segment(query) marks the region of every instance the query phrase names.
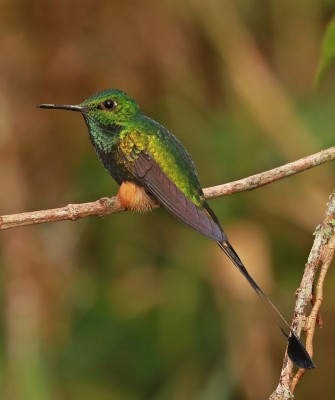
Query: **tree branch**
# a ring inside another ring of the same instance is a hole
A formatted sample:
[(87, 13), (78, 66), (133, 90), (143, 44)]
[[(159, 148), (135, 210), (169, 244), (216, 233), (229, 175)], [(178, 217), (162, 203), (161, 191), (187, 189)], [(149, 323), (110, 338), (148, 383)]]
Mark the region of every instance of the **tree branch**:
[[(306, 347), (311, 355), (313, 352), (313, 340), (316, 324), (321, 324), (321, 318), (319, 312), (323, 299), (323, 286), (325, 277), (334, 255), (335, 243), (335, 191), (329, 201), (325, 218), (321, 225), (317, 228), (314, 242), (297, 295), (294, 316), (291, 327), (299, 337), (302, 330), (306, 330)], [(0, 230), (8, 229), (21, 226), (67, 220), (75, 220), (88, 216), (106, 216), (110, 214), (125, 211), (121, 206), (116, 197), (105, 197), (93, 202), (77, 204), (70, 204), (64, 207), (52, 209), (0, 216)], [(204, 189), (205, 197), (209, 199), (255, 189), (335, 159), (335, 146), (274, 169), (229, 183)], [(306, 371), (300, 369), (293, 378), (293, 363), (285, 356), (279, 383), (275, 392), (270, 396), (270, 400), (282, 400), (293, 399), (293, 392), (296, 385)], [(316, 288), (316, 297), (312, 299), (313, 285), (316, 273), (320, 266), (320, 271)], [(311, 301), (313, 306), (309, 316), (306, 320), (306, 310)]]
[[(0, 216), (0, 230), (4, 230), (21, 226), (44, 223), (68, 220), (75, 220), (89, 216), (106, 216), (110, 214), (125, 211), (120, 205), (116, 197), (105, 197), (96, 201), (87, 203), (75, 204), (70, 204), (64, 207), (52, 209), (6, 215)], [(244, 191), (249, 191), (306, 170), (335, 159), (335, 146), (314, 154), (276, 168), (242, 179), (232, 182), (204, 189), (204, 193), (207, 199), (210, 199)]]
[[(311, 356), (313, 353), (313, 341), (316, 325), (322, 326), (322, 322), (319, 313), (321, 305), (323, 301), (323, 287), (326, 275), (334, 256), (335, 246), (335, 190), (330, 197), (325, 216), (323, 221), (316, 229), (314, 242), (307, 262), (301, 283), (296, 293), (297, 297), (292, 324), (291, 325), (292, 329), (300, 336), (302, 330), (306, 330), (306, 348)], [(283, 366), (280, 377), (279, 383), (274, 393), (270, 396), (270, 400), (285, 400), (294, 398), (293, 393), (296, 386), (299, 381), (305, 373), (305, 369), (299, 369), (293, 378), (293, 364), (286, 356), (284, 360)], [(315, 277), (319, 267), (320, 270), (317, 282), (315, 298), (313, 298), (313, 290)], [(307, 311), (307, 307), (311, 302), (313, 306), (310, 314), (306, 319)]]

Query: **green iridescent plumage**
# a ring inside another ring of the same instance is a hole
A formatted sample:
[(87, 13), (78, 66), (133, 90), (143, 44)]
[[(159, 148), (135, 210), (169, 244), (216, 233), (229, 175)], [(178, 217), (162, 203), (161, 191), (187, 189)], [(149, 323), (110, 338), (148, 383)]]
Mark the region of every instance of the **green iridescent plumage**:
[[(314, 364), (303, 345), (296, 336), (278, 310), (250, 275), (223, 231), (217, 218), (206, 201), (192, 161), (183, 145), (163, 126), (143, 114), (134, 100), (126, 93), (113, 89), (96, 94), (77, 106), (45, 104), (39, 106), (45, 108), (55, 108), (76, 111), (82, 113), (88, 127), (91, 141), (103, 165), (112, 176), (121, 186), (118, 197), (123, 186), (135, 188), (131, 196), (136, 197), (140, 194), (144, 198), (157, 201), (183, 222), (200, 233), (216, 241), (219, 246), (244, 276), (260, 298), (271, 307), (278, 319), (282, 322), (279, 326), (284, 335), (288, 338), (288, 354), (292, 361), (300, 368), (313, 368)], [(290, 330), (286, 335), (283, 325)]]
[[(192, 160), (182, 145), (166, 128), (144, 115), (140, 110), (138, 105), (126, 94), (117, 90), (112, 90), (103, 92), (84, 101), (80, 106), (88, 109), (84, 116), (88, 126), (92, 142), (98, 153), (110, 153), (109, 163), (113, 160), (113, 166), (104, 165), (112, 175), (124, 175), (124, 179), (130, 179), (129, 173), (133, 172), (135, 159), (141, 151), (147, 152), (154, 158), (171, 181), (198, 207), (202, 207), (205, 203), (202, 191)], [(116, 105), (113, 111), (102, 113), (98, 106), (104, 101), (112, 98)], [(121, 183), (119, 178), (114, 178)], [(120, 169), (115, 172), (115, 168)]]

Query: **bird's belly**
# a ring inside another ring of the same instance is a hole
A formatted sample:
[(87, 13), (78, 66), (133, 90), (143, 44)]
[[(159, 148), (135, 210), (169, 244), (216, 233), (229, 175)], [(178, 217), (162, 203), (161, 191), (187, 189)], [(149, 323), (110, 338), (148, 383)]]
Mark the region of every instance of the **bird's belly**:
[(126, 210), (144, 212), (149, 211), (158, 206), (158, 204), (146, 191), (144, 187), (135, 182), (135, 178), (134, 177), (125, 166), (123, 161), (118, 155), (117, 150), (109, 153), (97, 152), (99, 158), (106, 170), (120, 186), (117, 196), (120, 205)]

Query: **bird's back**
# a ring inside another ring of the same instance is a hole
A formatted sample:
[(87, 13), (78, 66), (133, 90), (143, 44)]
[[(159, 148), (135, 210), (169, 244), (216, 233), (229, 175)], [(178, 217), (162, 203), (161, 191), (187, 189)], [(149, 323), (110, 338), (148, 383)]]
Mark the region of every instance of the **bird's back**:
[(179, 140), (164, 127), (155, 121), (142, 114), (138, 118), (140, 120), (135, 122), (134, 129), (128, 134), (128, 141), (133, 142), (135, 146), (152, 157), (160, 167), (164, 173), (178, 188), (189, 199), (198, 207), (202, 208), (205, 203), (203, 192), (192, 160), (184, 146), (179, 141)]

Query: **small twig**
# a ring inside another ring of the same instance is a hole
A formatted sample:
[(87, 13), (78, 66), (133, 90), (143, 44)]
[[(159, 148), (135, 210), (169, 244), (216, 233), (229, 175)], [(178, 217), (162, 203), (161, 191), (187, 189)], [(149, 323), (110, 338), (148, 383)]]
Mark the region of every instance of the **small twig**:
[(204, 189), (204, 192), (207, 199), (218, 197), (244, 191), (249, 191), (266, 185), (292, 175), (309, 169), (335, 159), (335, 146), (334, 146), (327, 149), (276, 168), (242, 179), (233, 182)]
[[(313, 341), (317, 319), (323, 299), (323, 287), (325, 278), (334, 256), (335, 242), (335, 190), (329, 200), (325, 217), (322, 223), (317, 227), (314, 242), (305, 269), (303, 277), (297, 293), (297, 297), (293, 320), (291, 327), (300, 337), (301, 330), (306, 330), (306, 349), (312, 356), (313, 352)], [(299, 381), (304, 374), (306, 370), (300, 369), (293, 378), (293, 364), (286, 356), (284, 361), (279, 383), (274, 393), (270, 396), (270, 400), (275, 400), (294, 399), (293, 393), (296, 386)], [(312, 297), (313, 284), (318, 268), (321, 264), (321, 267), (316, 287), (316, 297), (309, 317), (306, 319), (307, 312), (306, 311)]]
[[(312, 356), (313, 352), (313, 340), (317, 323), (319, 313), (323, 300), (323, 289), (325, 278), (334, 256), (335, 244), (335, 212), (334, 210), (332, 222), (328, 222), (328, 227), (324, 221), (322, 228), (326, 230), (322, 235), (323, 238), (327, 240), (330, 234), (331, 235), (328, 243), (323, 245), (323, 248), (321, 249), (321, 253), (322, 264), (316, 288), (316, 298), (313, 307), (309, 316), (307, 320), (306, 333), (306, 349)], [(291, 388), (292, 394), (297, 384), (304, 374), (305, 370), (301, 368), (294, 377), (292, 381)], [(332, 232), (329, 232), (329, 228), (332, 224)], [(335, 191), (333, 194), (335, 200)]]
[[(83, 217), (90, 216), (106, 216), (110, 214), (125, 211), (118, 202), (116, 197), (107, 198), (105, 197), (96, 201), (87, 203), (75, 204), (71, 204), (60, 208), (13, 214), (0, 216), (0, 230), (4, 230), (21, 226), (44, 223), (68, 220), (76, 220)], [(289, 176), (309, 169), (335, 159), (335, 146), (314, 154), (276, 168), (239, 180), (229, 183), (204, 189), (204, 193), (207, 199), (210, 199), (239, 192), (252, 190)]]

